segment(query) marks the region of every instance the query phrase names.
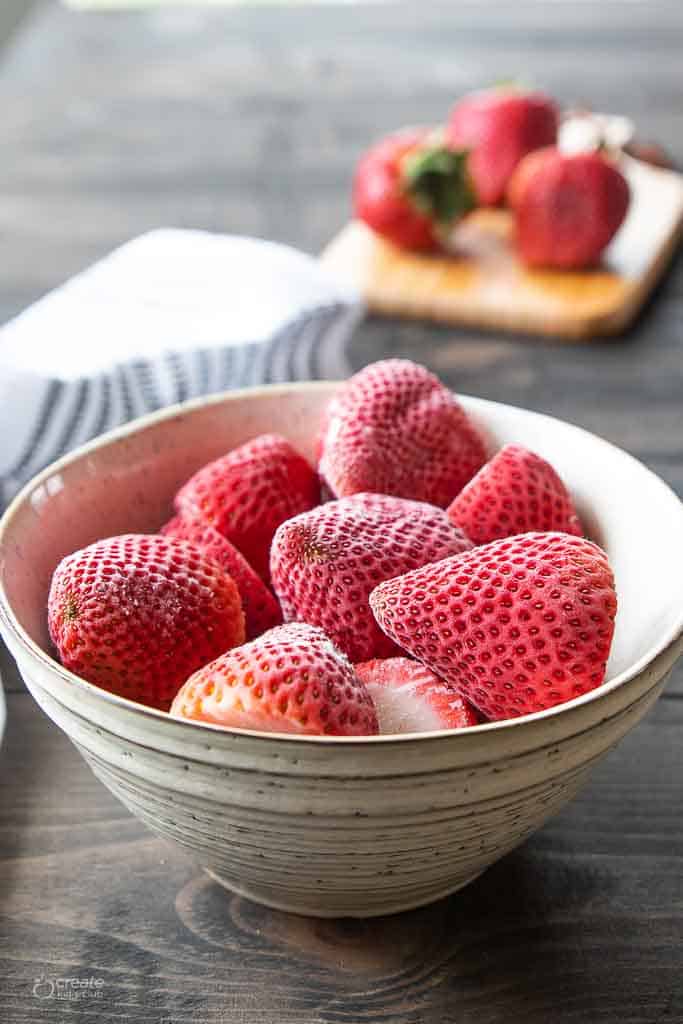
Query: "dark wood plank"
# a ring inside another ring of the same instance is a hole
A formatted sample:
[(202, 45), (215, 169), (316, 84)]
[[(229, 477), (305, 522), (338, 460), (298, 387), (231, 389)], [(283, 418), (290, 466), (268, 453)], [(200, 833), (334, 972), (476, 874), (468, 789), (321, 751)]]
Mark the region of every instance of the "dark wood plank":
[(597, 768), (586, 790), (549, 825), (463, 893), (424, 910), (371, 922), (318, 922), (264, 910), (219, 890), (173, 847), (150, 836), (95, 780), (63, 735), (45, 719), (27, 694), (9, 697), (9, 731), (0, 759), (0, 972), (4, 1020), (33, 1024), (47, 1007), (61, 1021), (60, 1004), (33, 996), (35, 978), (94, 977), (102, 980), (101, 997), (89, 996), (69, 1008), (78, 1021), (120, 1022), (329, 1024), (389, 1020), (394, 1024), (421, 1022), (567, 1024), (618, 1020), (636, 1024), (665, 1024), (683, 1019), (683, 827), (680, 814), (683, 792), (679, 753), (683, 703), (661, 701), (647, 720)]

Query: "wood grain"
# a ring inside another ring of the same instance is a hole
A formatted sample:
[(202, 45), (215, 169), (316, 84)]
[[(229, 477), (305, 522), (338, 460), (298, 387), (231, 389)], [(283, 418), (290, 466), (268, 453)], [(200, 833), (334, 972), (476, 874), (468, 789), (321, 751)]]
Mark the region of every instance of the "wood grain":
[[(652, 714), (597, 770), (585, 792), (555, 820), (460, 896), (426, 911), (374, 923), (317, 922), (259, 911), (206, 882), (178, 852), (148, 835), (94, 779), (75, 751), (21, 690), (9, 695), (9, 732), (0, 756), (0, 1017), (9, 1024), (75, 1020), (82, 1024), (357, 1024), (392, 1020), (392, 1024), (679, 1024), (683, 1022), (681, 756), (683, 665)], [(135, 233), (167, 223), (269, 236), (317, 253), (348, 219), (348, 184), (357, 156), (386, 128), (441, 119), (459, 92), (521, 72), (569, 103), (577, 100), (634, 116), (643, 135), (660, 140), (683, 165), (683, 111), (679, 100), (683, 9), (678, 1), (577, 3), (489, 5), (464, 2), (455, 5), (378, 5), (366, 8), (201, 10), (91, 17), (72, 15), (51, 3), (27, 28), (0, 64), (4, 159), (0, 162), (0, 320)], [(679, 254), (648, 306), (620, 344), (557, 345), (468, 329), (372, 317), (360, 328), (348, 353), (350, 370), (386, 354), (419, 357), (458, 390), (543, 411), (585, 426), (633, 452), (683, 495), (683, 404), (683, 258)], [(103, 999), (47, 1009), (31, 995), (40, 973), (103, 977)], [(0, 670), (11, 687), (21, 686), (4, 661)]]
[(631, 202), (626, 220), (606, 252), (601, 267), (581, 271), (529, 270), (519, 260), (514, 252), (513, 215), (504, 209), (482, 209), (474, 212), (457, 227), (451, 240), (452, 251), (448, 256), (405, 252), (384, 240), (359, 221), (351, 221), (325, 248), (320, 259), (335, 277), (359, 288), (372, 312), (491, 329), (531, 333), (566, 340), (592, 340), (599, 336), (619, 334), (632, 322), (674, 254), (683, 233), (683, 175), (649, 166), (626, 157), (621, 165), (631, 187)]

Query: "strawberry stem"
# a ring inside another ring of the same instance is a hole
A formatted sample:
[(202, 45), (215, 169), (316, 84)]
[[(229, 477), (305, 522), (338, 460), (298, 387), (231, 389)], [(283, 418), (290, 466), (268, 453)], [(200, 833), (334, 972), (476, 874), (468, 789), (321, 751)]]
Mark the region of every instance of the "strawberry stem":
[(408, 156), (403, 167), (404, 188), (420, 212), (431, 217), (441, 226), (449, 226), (476, 206), (476, 198), (467, 173), (467, 150), (451, 150), (441, 145), (419, 151)]

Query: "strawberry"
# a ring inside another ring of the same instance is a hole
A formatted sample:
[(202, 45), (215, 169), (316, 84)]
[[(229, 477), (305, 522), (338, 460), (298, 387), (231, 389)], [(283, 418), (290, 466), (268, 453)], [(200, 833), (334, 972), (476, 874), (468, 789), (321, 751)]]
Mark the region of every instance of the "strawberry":
[(468, 166), (479, 202), (484, 205), (496, 205), (503, 200), (509, 181), (522, 158), (531, 151), (556, 143), (558, 128), (558, 109), (549, 97), (537, 92), (527, 92), (512, 88), (492, 89), (467, 95), (452, 110), (446, 130), (446, 142), (453, 147), (469, 149)]
[(365, 686), (358, 678), (350, 662), (318, 628), (302, 623), (278, 626), (245, 645), (233, 649), (199, 670), (179, 690), (170, 709), (172, 715), (232, 728), (254, 729), (262, 731), (314, 735), (361, 736), (378, 734), (378, 724), (374, 706)]
[(539, 711), (567, 701), (602, 684), (614, 629), (616, 603), (613, 576), (604, 552), (587, 539), (560, 533), (529, 533), (496, 541), (380, 584), (371, 594), (370, 603), (379, 624), (395, 642), (434, 671), (477, 707), (485, 717), (498, 720)]
[(232, 578), (217, 564), (188, 542), (158, 536), (128, 535), (103, 539), (63, 559), (54, 572), (48, 600), (49, 633), (64, 665), (88, 681), (118, 695), (166, 710), (180, 684), (194, 671), (220, 653), (244, 641), (244, 619), (238, 590)]
[(396, 657), (369, 661), (355, 666), (357, 676), (365, 685), (375, 705), (381, 734), (397, 734), (462, 728), (478, 724), (479, 720), (475, 711), (457, 692), (447, 686), (444, 681), (420, 663), (404, 657)]
[(316, 474), (306, 460), (281, 435), (261, 435), (200, 469), (178, 492), (175, 499), (175, 511), (201, 517), (233, 544), (267, 583), (270, 545), (274, 532), (281, 522), (318, 504), (320, 497)]
[(583, 533), (571, 496), (559, 476), (550, 464), (539, 456), (520, 445), (510, 444), (502, 448), (473, 478), (456, 497), (447, 510), (448, 517), (477, 545), (515, 534), (533, 531), (558, 531), (579, 535)]
[(445, 507), (483, 464), (486, 457), (483, 441), (454, 395), (427, 369), (408, 360), (390, 359), (369, 365), (343, 384), (328, 406), (319, 443), (319, 471), (324, 482), (334, 495), (341, 497), (364, 491), (381, 492)]
[(628, 183), (615, 164), (600, 152), (563, 153), (552, 147), (531, 154), (522, 161), (510, 185), (509, 197), (515, 218), (515, 245), (521, 258), (528, 266), (567, 269), (576, 269), (596, 264), (621, 225), (627, 213), (630, 195)]
[(633, 141), (624, 146), (624, 152), (628, 155), (636, 159), (655, 167), (672, 170), (675, 169), (675, 165), (668, 153), (662, 146), (655, 142), (641, 141), (634, 139)]
[(282, 622), (281, 610), (274, 596), (244, 557), (232, 544), (203, 519), (189, 515), (177, 515), (161, 528), (162, 535), (188, 541), (217, 563), (232, 577), (239, 591), (245, 618), (246, 639), (251, 639)]
[(376, 232), (397, 246), (411, 250), (430, 250), (438, 248), (453, 224), (476, 204), (466, 169), (464, 155), (442, 145), (431, 128), (404, 129), (383, 139), (361, 157), (356, 171), (353, 190), (354, 214)]
[(378, 629), (367, 600), (371, 591), (381, 581), (422, 565), (468, 549), (471, 545), (465, 536), (450, 523), (444, 511), (430, 505), (378, 494), (361, 494), (326, 504), (283, 523), (276, 532), (271, 550), (271, 569), (273, 584), (286, 621), (305, 621), (320, 627), (342, 651), (355, 661), (395, 654), (398, 648)]

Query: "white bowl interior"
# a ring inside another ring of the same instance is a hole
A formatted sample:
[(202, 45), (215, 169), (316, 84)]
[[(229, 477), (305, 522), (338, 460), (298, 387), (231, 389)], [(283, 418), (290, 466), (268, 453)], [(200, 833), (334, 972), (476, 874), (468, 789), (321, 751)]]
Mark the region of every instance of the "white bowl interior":
[[(334, 384), (288, 386), (219, 396), (151, 417), (120, 430), (57, 463), (27, 487), (4, 518), (0, 579), (15, 619), (37, 645), (49, 652), (45, 607), (51, 572), (63, 556), (101, 537), (119, 533), (155, 531), (171, 513), (171, 500), (178, 487), (197, 467), (266, 430), (282, 433), (311, 459), (322, 408), (335, 388)], [(630, 456), (591, 434), (552, 418), (479, 399), (463, 398), (464, 404), (486, 431), (492, 449), (512, 440), (526, 445), (551, 461), (573, 492), (589, 535), (607, 550), (615, 572), (619, 603), (615, 638), (608, 670), (608, 684), (635, 673), (679, 633), (683, 626), (683, 505), (663, 482)]]

